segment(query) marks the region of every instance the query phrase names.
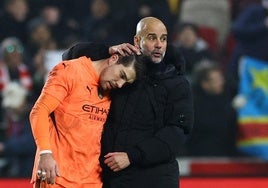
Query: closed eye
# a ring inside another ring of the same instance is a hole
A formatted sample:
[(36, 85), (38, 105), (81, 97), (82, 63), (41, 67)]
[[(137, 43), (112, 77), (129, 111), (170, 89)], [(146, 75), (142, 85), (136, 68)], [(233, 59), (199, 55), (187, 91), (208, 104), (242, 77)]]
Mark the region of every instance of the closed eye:
[(120, 78), (121, 78), (126, 81), (128, 80), (126, 73), (124, 71), (120, 71)]

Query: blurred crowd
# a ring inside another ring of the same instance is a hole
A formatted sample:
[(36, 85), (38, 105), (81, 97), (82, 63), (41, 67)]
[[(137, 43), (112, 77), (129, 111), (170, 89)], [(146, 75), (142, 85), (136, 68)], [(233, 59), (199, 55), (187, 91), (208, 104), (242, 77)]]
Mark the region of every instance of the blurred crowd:
[(102, 42), (111, 45), (127, 42), (132, 43), (136, 24), (144, 16), (154, 16), (160, 19), (166, 24), (169, 34), (169, 43), (177, 46), (184, 56), (186, 64), (186, 75), (193, 87), (195, 107), (195, 120), (193, 133), (186, 145), (182, 146), (180, 156), (189, 156), (193, 157), (204, 156), (219, 156), (232, 157), (244, 155), (238, 151), (236, 146), (237, 130), (237, 113), (232, 101), (237, 94), (238, 80), (238, 68), (239, 58), (246, 55), (260, 59), (268, 62), (268, 12), (267, 0), (122, 0), (2, 0), (0, 4), (0, 92), (1, 96), (0, 121), (0, 160), (0, 177), (30, 177), (35, 148), (28, 119), (29, 110), (42, 89), (48, 71), (46, 67), (48, 51), (65, 50), (77, 42), (86, 41)]

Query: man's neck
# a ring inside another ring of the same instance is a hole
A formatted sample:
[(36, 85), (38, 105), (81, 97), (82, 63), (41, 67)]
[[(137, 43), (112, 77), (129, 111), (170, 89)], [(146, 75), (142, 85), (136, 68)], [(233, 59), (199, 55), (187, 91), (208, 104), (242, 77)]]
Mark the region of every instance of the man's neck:
[(103, 69), (105, 69), (108, 65), (108, 59), (100, 59), (102, 60), (92, 61), (92, 64), (94, 68), (98, 74), (99, 76)]

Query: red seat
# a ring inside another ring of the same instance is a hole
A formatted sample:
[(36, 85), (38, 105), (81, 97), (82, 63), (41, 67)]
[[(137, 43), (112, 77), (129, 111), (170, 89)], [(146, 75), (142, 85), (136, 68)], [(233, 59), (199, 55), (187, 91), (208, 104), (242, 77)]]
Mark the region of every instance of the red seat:
[(217, 31), (214, 28), (206, 26), (198, 26), (199, 28), (199, 36), (205, 40), (208, 44), (210, 49), (214, 51), (214, 52), (218, 52), (219, 48), (219, 45), (217, 41), (218, 35)]

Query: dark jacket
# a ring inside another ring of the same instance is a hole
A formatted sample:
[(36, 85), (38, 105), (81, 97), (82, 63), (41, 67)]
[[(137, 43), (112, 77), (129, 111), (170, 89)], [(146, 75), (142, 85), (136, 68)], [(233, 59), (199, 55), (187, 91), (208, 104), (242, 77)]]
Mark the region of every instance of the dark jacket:
[[(104, 188), (135, 188), (133, 187), (146, 188), (150, 187), (159, 188), (178, 188), (179, 174), (179, 170), (176, 158), (177, 152), (181, 144), (184, 143), (188, 135), (192, 128), (193, 120), (193, 113), (192, 94), (189, 83), (182, 75), (178, 75), (177, 71), (173, 65), (167, 65), (163, 62), (159, 64), (150, 64), (148, 75), (146, 79), (138, 81), (121, 89), (113, 91), (112, 96), (112, 101), (109, 114), (105, 125), (102, 140), (102, 150), (100, 159), (103, 169)], [(127, 168), (119, 172), (114, 173), (107, 168), (103, 163), (103, 156), (109, 152), (115, 151), (122, 151), (127, 152), (131, 165)]]
[(173, 188), (178, 188), (179, 172), (176, 156), (181, 143), (184, 143), (191, 129), (192, 123), (192, 98), (189, 84), (185, 78), (177, 75), (174, 67), (170, 65), (160, 72), (154, 71), (146, 80), (137, 82), (120, 90), (116, 90), (112, 96), (112, 103), (110, 109), (110, 113), (104, 127), (104, 131), (102, 139), (102, 145), (101, 162), (103, 162), (103, 156), (109, 152), (116, 151), (126, 151), (131, 162), (131, 166), (122, 171), (115, 173), (111, 171), (103, 164), (104, 176), (104, 183), (105, 187), (122, 187), (131, 188), (137, 187), (142, 188), (155, 187), (164, 188), (166, 187)]
[(194, 102), (195, 116), (194, 129), (187, 145), (188, 152), (189, 155), (194, 157), (199, 156), (221, 156), (230, 157), (234, 156), (238, 153), (235, 147), (236, 142), (237, 126), (236, 114), (235, 110), (231, 107), (231, 99), (229, 91), (226, 89), (223, 93), (219, 94), (210, 94), (202, 89), (202, 88), (197, 86), (193, 89), (194, 93)]

